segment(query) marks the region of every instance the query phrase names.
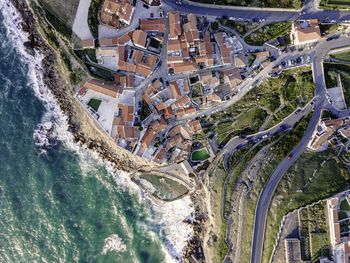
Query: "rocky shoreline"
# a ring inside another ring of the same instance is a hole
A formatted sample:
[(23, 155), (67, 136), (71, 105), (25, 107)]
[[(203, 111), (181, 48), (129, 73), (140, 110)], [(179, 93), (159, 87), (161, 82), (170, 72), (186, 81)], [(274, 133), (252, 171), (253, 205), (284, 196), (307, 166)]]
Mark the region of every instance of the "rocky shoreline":
[[(75, 142), (88, 148), (96, 152), (105, 160), (109, 161), (115, 168), (129, 172), (137, 170), (141, 172), (154, 170), (158, 167), (150, 162), (144, 160), (116, 146), (112, 139), (97, 127), (91, 118), (78, 102), (74, 96), (74, 92), (66, 80), (61, 76), (58, 66), (59, 64), (56, 51), (50, 47), (38, 30), (37, 22), (35, 19), (32, 11), (25, 0), (10, 0), (13, 5), (18, 11), (22, 18), (22, 30), (28, 33), (28, 41), (24, 43), (27, 53), (34, 57), (35, 49), (43, 55), (42, 65), (43, 69), (43, 79), (45, 84), (53, 94), (63, 112), (67, 116), (68, 124), (68, 129), (73, 136)], [(199, 189), (194, 192), (190, 195), (195, 208), (194, 220), (190, 222), (193, 226), (193, 234), (183, 252), (185, 262), (192, 262), (191, 258), (195, 258), (200, 262), (205, 262), (202, 248), (203, 238), (206, 231), (205, 226), (207, 219), (206, 212), (202, 210), (205, 207), (203, 195), (203, 190)]]
[[(28, 41), (24, 43), (27, 53), (33, 56), (37, 49), (43, 56), (42, 64), (43, 70), (43, 79), (45, 84), (54, 95), (61, 109), (68, 119), (68, 130), (73, 134), (75, 142), (85, 146), (97, 152), (106, 160), (111, 162), (117, 169), (121, 169), (125, 171), (143, 170), (147, 170), (155, 167), (155, 164), (146, 161), (116, 146), (112, 139), (107, 136), (104, 132), (97, 128), (91, 119), (78, 103), (74, 96), (74, 92), (70, 86), (59, 73), (57, 54), (46, 42), (38, 31), (37, 27), (37, 23), (26, 1), (20, 0), (10, 0), (14, 6), (22, 16), (22, 30), (28, 33)], [(89, 126), (88, 130), (85, 126)]]

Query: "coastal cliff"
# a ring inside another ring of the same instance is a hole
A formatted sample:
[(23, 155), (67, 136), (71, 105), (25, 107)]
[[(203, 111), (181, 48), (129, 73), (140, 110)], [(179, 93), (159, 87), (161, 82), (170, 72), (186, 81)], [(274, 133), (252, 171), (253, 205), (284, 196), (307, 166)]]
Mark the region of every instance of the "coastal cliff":
[(112, 163), (117, 169), (121, 169), (125, 171), (146, 170), (156, 167), (155, 164), (146, 161), (117, 146), (111, 138), (94, 124), (92, 119), (75, 98), (73, 89), (65, 77), (60, 66), (57, 52), (44, 40), (38, 29), (38, 24), (31, 10), (26, 1), (20, 0), (11, 0), (12, 3), (20, 13), (23, 21), (22, 28), (28, 35), (28, 40), (25, 44), (26, 50), (32, 57), (36, 51), (40, 52), (43, 56), (42, 62), (44, 83), (51, 91), (57, 100), (61, 109), (68, 119), (68, 129), (73, 134), (75, 142), (85, 146), (97, 152), (106, 160)]

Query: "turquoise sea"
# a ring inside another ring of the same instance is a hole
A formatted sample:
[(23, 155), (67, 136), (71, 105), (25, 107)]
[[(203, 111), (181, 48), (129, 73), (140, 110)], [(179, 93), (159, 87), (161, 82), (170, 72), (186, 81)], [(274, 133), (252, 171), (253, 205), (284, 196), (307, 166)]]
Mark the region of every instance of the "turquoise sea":
[[(69, 134), (65, 130), (65, 119), (58, 114), (52, 99), (40, 85), (37, 74), (39, 67), (33, 59), (24, 58), (21, 49), (22, 40), (13, 21), (13, 11), (0, 3), (0, 187), (0, 262), (160, 262), (168, 261), (166, 256), (174, 247), (173, 238), (166, 234), (166, 227), (157, 209), (142, 197), (142, 193), (120, 172), (111, 173), (107, 171), (105, 164), (91, 153), (86, 153), (71, 142)], [(168, 212), (176, 208), (168, 206)]]

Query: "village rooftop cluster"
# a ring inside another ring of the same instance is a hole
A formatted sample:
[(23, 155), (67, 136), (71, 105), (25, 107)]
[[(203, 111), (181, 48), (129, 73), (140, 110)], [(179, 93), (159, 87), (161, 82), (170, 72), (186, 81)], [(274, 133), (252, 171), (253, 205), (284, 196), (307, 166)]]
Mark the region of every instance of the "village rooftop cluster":
[[(174, 11), (164, 13), (161, 4), (145, 0), (142, 4), (150, 6), (142, 10), (142, 19), (135, 14), (139, 8), (139, 2), (124, 0), (105, 0), (99, 12), (99, 25), (116, 30), (123, 30), (136, 23), (136, 27), (111, 37), (99, 36), (98, 41), (91, 39), (81, 41), (80, 50), (94, 49), (96, 61), (89, 61), (90, 65), (110, 71), (112, 76), (111, 81), (93, 79), (85, 83), (80, 89), (77, 96), (80, 102), (89, 110), (103, 130), (109, 134), (118, 145), (141, 157), (160, 163), (171, 163), (183, 161), (193, 161), (190, 156), (196, 150), (193, 146), (198, 136), (202, 147), (211, 157), (213, 152), (203, 135), (201, 124), (196, 115), (199, 111), (221, 103), (237, 93), (245, 82), (269, 64), (272, 55), (270, 50), (254, 50), (244, 51), (242, 43), (230, 32), (223, 29), (212, 30), (206, 17)], [(317, 21), (310, 21), (292, 27), (296, 42), (307, 43), (318, 40), (319, 32)]]

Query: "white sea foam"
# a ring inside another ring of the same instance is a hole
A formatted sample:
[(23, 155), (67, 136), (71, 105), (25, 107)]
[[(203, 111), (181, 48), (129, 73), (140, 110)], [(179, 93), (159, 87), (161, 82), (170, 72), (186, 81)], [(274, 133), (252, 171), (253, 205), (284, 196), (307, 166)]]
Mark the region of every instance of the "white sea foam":
[(116, 234), (113, 234), (111, 235), (105, 239), (105, 243), (102, 252), (102, 254), (106, 254), (109, 252), (113, 251), (118, 252), (122, 252), (126, 251), (127, 248), (125, 244), (121, 238)]
[[(45, 153), (45, 149), (50, 147), (54, 141), (60, 141), (69, 149), (77, 153), (81, 159), (81, 168), (84, 173), (92, 169), (91, 160), (105, 166), (110, 175), (114, 177), (117, 184), (137, 196), (141, 205), (150, 205), (150, 207), (155, 213), (153, 220), (155, 224), (159, 225), (163, 240), (164, 247), (163, 247), (166, 257), (166, 262), (180, 262), (179, 258), (181, 258), (183, 249), (186, 245), (193, 231), (192, 227), (182, 221), (194, 211), (189, 196), (173, 202), (161, 204), (153, 204), (148, 195), (132, 182), (128, 173), (121, 171), (116, 171), (111, 164), (101, 159), (97, 153), (74, 143), (73, 136), (68, 130), (68, 125), (67, 118), (60, 109), (59, 105), (51, 92), (44, 83), (42, 72), (42, 63), (43, 56), (36, 50), (34, 58), (27, 53), (23, 44), (28, 39), (28, 35), (21, 30), (21, 19), (16, 10), (8, 0), (4, 0), (0, 2), (0, 10), (5, 18), (4, 23), (8, 31), (8, 35), (22, 59), (28, 66), (28, 74), (31, 84), (36, 96), (42, 101), (46, 111), (40, 123), (32, 136), (40, 149)], [(107, 241), (104, 251), (108, 251), (117, 249), (123, 250), (125, 245), (121, 241), (112, 235)]]

